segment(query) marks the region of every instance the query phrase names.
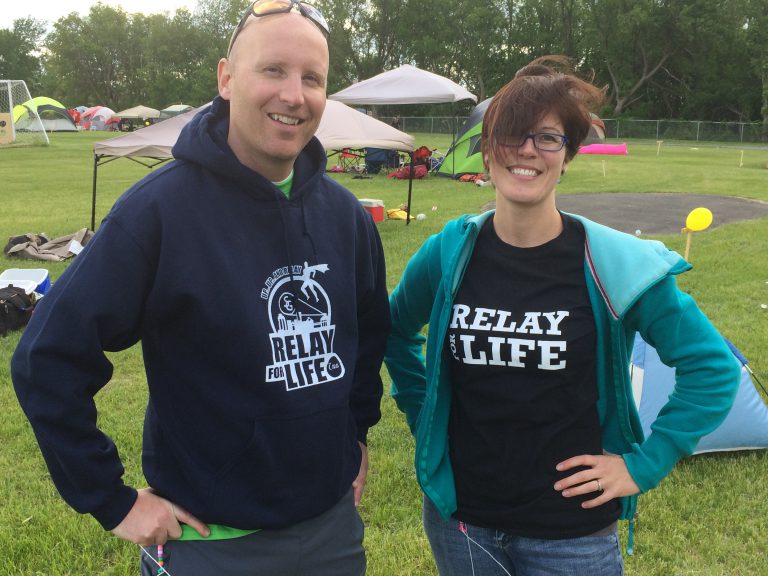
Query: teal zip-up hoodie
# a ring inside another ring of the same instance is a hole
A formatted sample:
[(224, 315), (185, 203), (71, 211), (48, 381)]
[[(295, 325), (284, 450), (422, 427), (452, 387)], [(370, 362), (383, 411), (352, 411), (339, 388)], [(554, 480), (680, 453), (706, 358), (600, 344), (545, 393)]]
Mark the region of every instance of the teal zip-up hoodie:
[[(598, 410), (605, 451), (622, 455), (632, 478), (643, 493), (657, 486), (681, 458), (692, 453), (700, 438), (715, 429), (728, 414), (737, 390), (740, 366), (722, 338), (691, 297), (677, 288), (674, 276), (692, 268), (688, 262), (658, 241), (642, 240), (572, 214), (583, 225), (586, 233), (584, 270), (597, 330), (596, 360), (599, 395)], [(450, 367), (443, 346), (454, 300), (482, 224), (493, 212), (477, 216), (464, 216), (449, 222), (441, 232), (429, 238), (409, 262), (399, 284), (390, 297), (392, 324), (385, 360), (392, 382), (392, 394), (416, 439), (415, 462), (418, 483), (446, 520), (457, 508), (454, 480), (449, 455), (447, 434), (451, 397)], [(636, 332), (657, 349), (662, 362), (677, 369), (675, 390), (651, 427), (652, 433), (645, 439), (632, 394), (629, 366)], [(622, 498), (622, 519), (631, 519), (635, 513), (635, 496)], [(421, 329), (429, 323), (425, 359)]]

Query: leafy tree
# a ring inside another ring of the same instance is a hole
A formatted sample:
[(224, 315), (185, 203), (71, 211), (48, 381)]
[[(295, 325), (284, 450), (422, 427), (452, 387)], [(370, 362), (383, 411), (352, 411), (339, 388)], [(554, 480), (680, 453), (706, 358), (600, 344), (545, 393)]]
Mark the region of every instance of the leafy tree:
[(194, 20), (195, 26), (209, 37), (217, 48), (218, 57), (224, 56), (231, 35), (249, 2), (245, 0), (198, 0), (195, 11)]
[(760, 115), (762, 119), (762, 140), (768, 143), (768, 4), (763, 0), (748, 0), (747, 5), (746, 20), (744, 24), (750, 53), (750, 60), (752, 67), (760, 81), (760, 94), (761, 104)]
[(216, 91), (216, 81), (215, 64), (208, 59), (212, 42), (205, 31), (196, 26), (192, 14), (185, 10), (178, 10), (172, 18), (161, 15), (143, 16), (135, 15), (132, 28), (137, 32), (143, 32), (143, 38), (137, 38), (141, 43), (142, 65), (140, 71), (146, 101), (159, 108), (178, 103), (198, 105), (212, 99)]
[[(670, 116), (706, 120), (748, 120), (755, 117), (759, 109), (758, 93), (752, 88), (759, 80), (751, 66), (722, 65), (726, 63), (750, 62), (750, 49), (746, 36), (744, 13), (746, 8), (744, 0), (689, 0), (681, 13), (681, 41), (682, 49), (673, 63), (675, 79), (682, 90), (675, 96), (679, 104), (669, 110)], [(672, 73), (667, 76), (672, 80)]]
[[(564, 54), (572, 58), (580, 70), (593, 70), (598, 84), (607, 84), (610, 114), (719, 120), (762, 118), (768, 140), (768, 3), (762, 0), (428, 0), (316, 0), (331, 27), (329, 93), (407, 62), (463, 84), (481, 100), (494, 94), (522, 66), (541, 54)], [(201, 104), (216, 95), (215, 70), (248, 0), (198, 0), (196, 10), (146, 16), (96, 4), (84, 18), (73, 13), (55, 22), (42, 50), (37, 51), (45, 32), (42, 23), (27, 18), (16, 22), (13, 30), (0, 30), (0, 76), (21, 78), (68, 104), (105, 104), (117, 109), (141, 103), (159, 107), (178, 102)], [(378, 110), (388, 114), (446, 115), (445, 106), (412, 106)], [(453, 107), (454, 114), (468, 112), (469, 103)]]
[(353, 82), (366, 79), (388, 69), (394, 68), (407, 61), (403, 39), (403, 31), (414, 26), (414, 22), (420, 22), (418, 15), (408, 13), (405, 0), (370, 0), (358, 2), (351, 2), (343, 0), (322, 0), (315, 3), (328, 22), (331, 31), (329, 48), (331, 61), (330, 66), (328, 92), (332, 93), (344, 88)]
[(577, 17), (581, 11), (578, 0), (525, 0), (512, 7), (509, 34), (513, 38), (520, 54), (526, 56), (526, 61), (538, 56), (554, 54), (562, 54), (573, 58), (577, 57), (578, 26)]
[(643, 98), (649, 82), (660, 73), (667, 62), (678, 51), (678, 7), (682, 2), (678, 0), (584, 0), (585, 12), (585, 30), (593, 40), (592, 48), (584, 54), (586, 62), (601, 74), (610, 87), (609, 95), (613, 108), (613, 114), (619, 115)]
[(131, 45), (128, 15), (120, 9), (116, 9), (96, 3), (84, 19), (74, 12), (57, 21), (47, 40), (49, 55), (45, 62), (48, 82), (55, 84), (74, 102), (105, 105), (118, 110), (126, 100), (126, 81), (135, 71), (135, 63), (129, 60)]
[(14, 20), (12, 29), (0, 29), (0, 78), (7, 79), (24, 80), (33, 96), (39, 89), (41, 70), (41, 62), (37, 54), (39, 41), (45, 35), (45, 22), (28, 17)]
[[(480, 3), (470, 0), (447, 0), (440, 2), (432, 0), (431, 6), (424, 6), (422, 12), (430, 15), (424, 19), (424, 27), (411, 27), (409, 43), (413, 60), (421, 67), (442, 75), (465, 86), (481, 100), (494, 93), (504, 72), (506, 56), (504, 42), (504, 15), (500, 1), (492, 1)], [(414, 11), (425, 2), (417, 0), (409, 0), (409, 10)]]
[(181, 102), (199, 104), (211, 99), (215, 91), (215, 62), (208, 64), (207, 59), (213, 43), (219, 48), (224, 41), (219, 36), (213, 40), (199, 27), (189, 10), (179, 10), (171, 17), (164, 14), (127, 14), (121, 10), (97, 4), (84, 19), (74, 13), (56, 22), (48, 40), (49, 57), (46, 62), (49, 83), (58, 85), (74, 102), (106, 105), (116, 110), (140, 104), (162, 107)]

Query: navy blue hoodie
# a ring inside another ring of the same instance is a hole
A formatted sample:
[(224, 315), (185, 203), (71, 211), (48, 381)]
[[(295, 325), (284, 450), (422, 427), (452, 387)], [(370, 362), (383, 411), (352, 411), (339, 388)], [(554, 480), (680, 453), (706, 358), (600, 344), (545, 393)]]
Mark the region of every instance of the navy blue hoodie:
[(123, 468), (114, 443), (97, 428), (93, 396), (111, 380), (112, 366), (103, 351), (118, 351), (141, 341), (149, 392), (144, 428), (143, 469), (150, 486), (204, 521), (245, 529), (285, 526), (323, 513), (349, 490), (360, 465), (359, 441), (365, 442), (368, 428), (379, 420), (382, 388), (379, 372), (389, 325), (383, 251), (374, 223), (353, 195), (324, 174), (326, 158), (320, 142), (313, 137), (297, 160), (290, 201), (267, 180), (239, 162), (227, 144), (229, 103), (218, 99), (184, 128), (173, 150), (175, 160), (138, 182), (119, 199), (92, 240), (41, 301), (12, 358), (12, 376), (19, 400), (31, 424), (54, 481), (63, 498), (77, 511), (91, 514), (108, 530), (120, 523), (133, 505), (137, 491), (122, 482)]

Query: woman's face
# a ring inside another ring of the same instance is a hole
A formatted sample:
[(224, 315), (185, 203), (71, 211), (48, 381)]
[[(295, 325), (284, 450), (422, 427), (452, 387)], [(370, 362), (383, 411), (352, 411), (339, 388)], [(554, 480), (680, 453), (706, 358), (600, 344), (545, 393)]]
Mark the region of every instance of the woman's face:
[[(509, 145), (499, 146), (499, 159), (490, 154), (486, 156), (489, 173), (496, 189), (497, 203), (504, 202), (516, 205), (533, 207), (537, 205), (551, 202), (554, 207), (554, 189), (567, 164), (565, 160), (566, 150), (564, 146), (558, 151), (542, 150), (536, 147), (533, 138), (528, 138), (519, 146), (510, 144), (519, 144), (520, 140), (527, 135), (518, 135), (510, 138)], [(532, 133), (560, 135), (564, 135), (564, 129), (558, 117), (552, 112), (543, 117), (533, 128)], [(556, 141), (557, 137), (544, 137), (545, 140)]]

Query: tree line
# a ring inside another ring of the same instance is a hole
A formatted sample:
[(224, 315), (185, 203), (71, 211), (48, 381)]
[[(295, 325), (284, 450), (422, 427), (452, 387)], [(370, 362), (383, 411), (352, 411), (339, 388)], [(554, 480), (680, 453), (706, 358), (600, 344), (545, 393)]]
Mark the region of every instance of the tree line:
[[(768, 136), (768, 1), (756, 0), (314, 0), (330, 24), (331, 67), (328, 94), (407, 62), (461, 83), (482, 100), (493, 95), (520, 67), (541, 54), (563, 54), (571, 58), (578, 72), (606, 88), (607, 100), (602, 115), (613, 117), (694, 119), (713, 121), (761, 121)], [(0, 30), (0, 78), (26, 80), (32, 93), (50, 96), (70, 105), (104, 104), (116, 110), (140, 104), (161, 107), (176, 103), (201, 104), (216, 95), (216, 65), (245, 6), (244, 0), (198, 0), (195, 10), (153, 15), (133, 14), (101, 4), (93, 5), (85, 16), (74, 12), (50, 24), (30, 17), (16, 20), (11, 29)], [(446, 110), (432, 105), (382, 110), (382, 114), (446, 115)]]

